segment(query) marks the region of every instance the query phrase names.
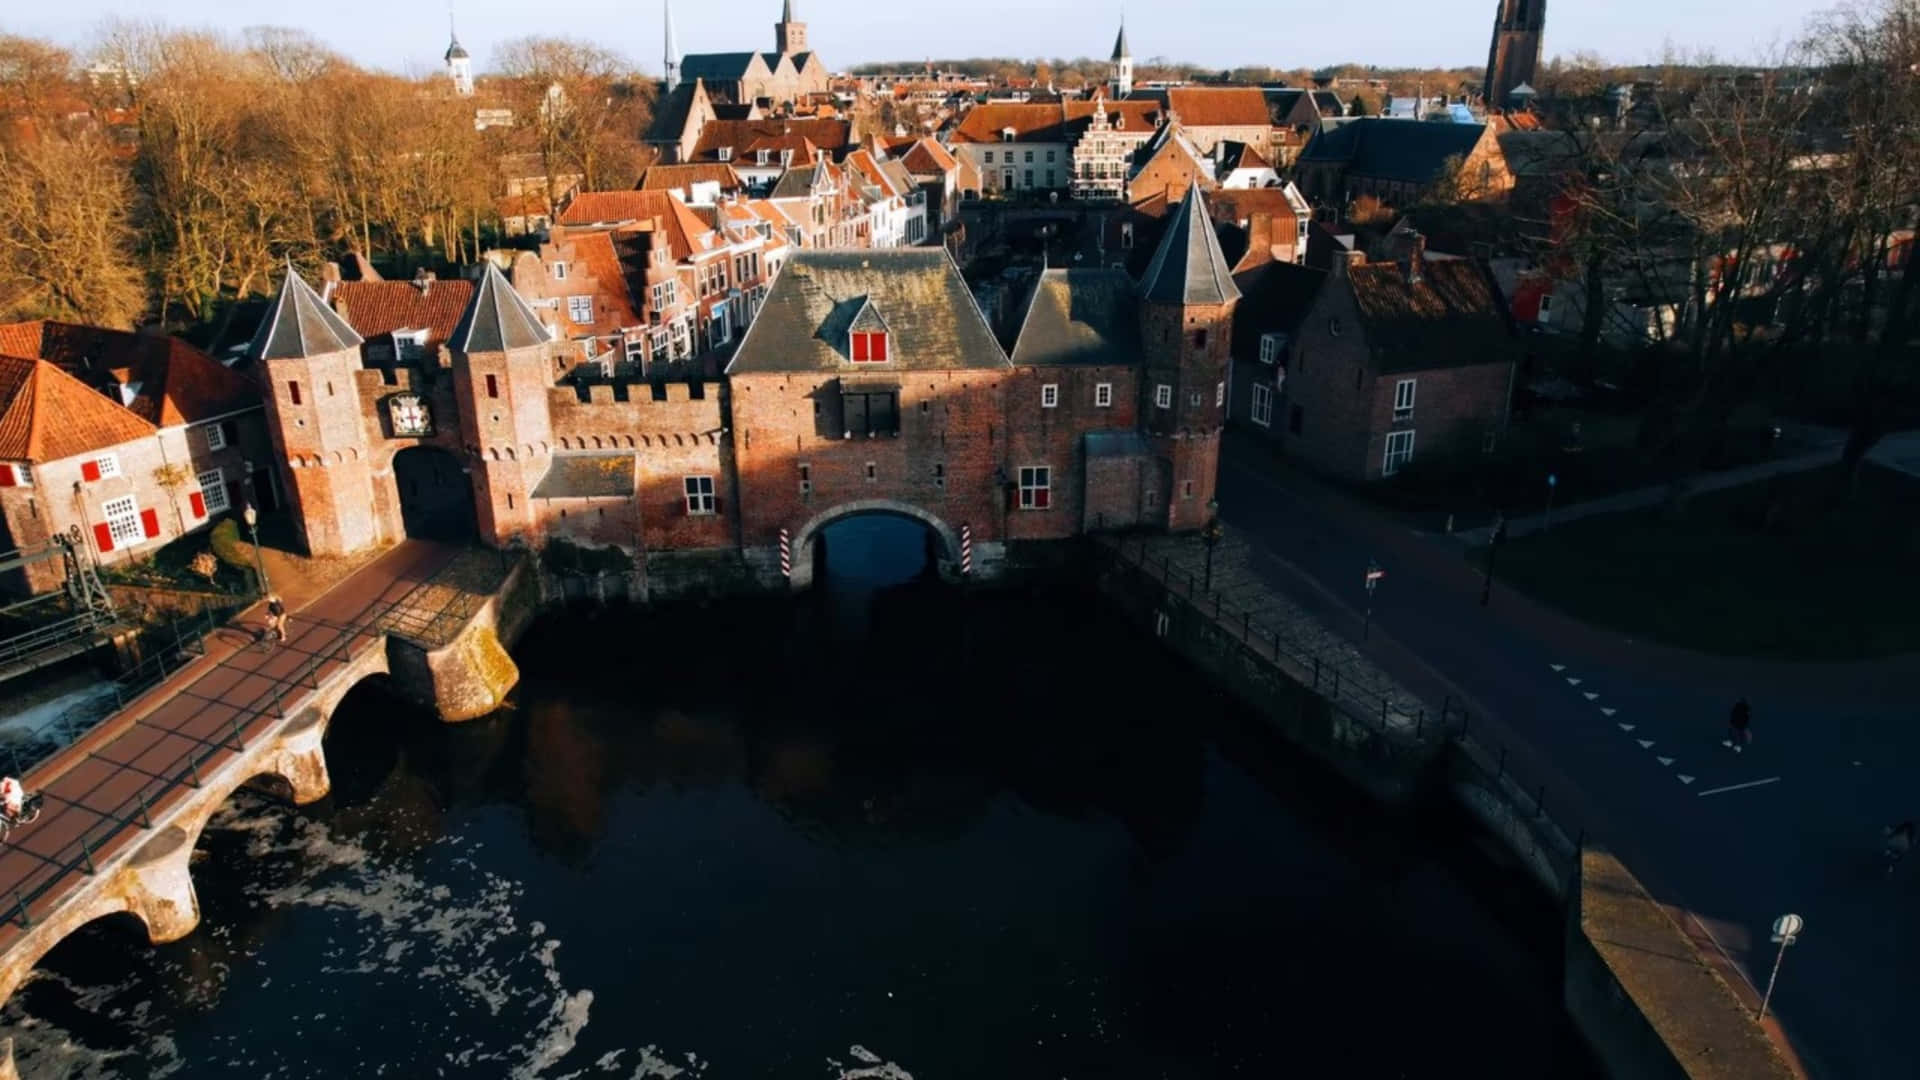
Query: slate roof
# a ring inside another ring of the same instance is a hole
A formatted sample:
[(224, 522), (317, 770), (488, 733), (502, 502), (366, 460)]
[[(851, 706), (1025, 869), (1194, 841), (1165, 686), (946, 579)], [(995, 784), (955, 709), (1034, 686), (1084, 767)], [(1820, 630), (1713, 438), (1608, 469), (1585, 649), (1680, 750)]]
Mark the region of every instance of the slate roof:
[(823, 160), (812, 166), (788, 168), (781, 176), (769, 194), (770, 198), (784, 199), (809, 197), (822, 179), (834, 179), (837, 174), (834, 165)]
[(1044, 271), (1032, 294), (1011, 356), (1015, 366), (1061, 364), (1126, 365), (1138, 362), (1142, 355), (1139, 335), (1138, 302), (1132, 281), (1122, 269), (1052, 269)]
[(1148, 457), (1152, 453), (1145, 438), (1137, 429), (1105, 432), (1087, 432), (1084, 437), (1088, 458), (1129, 457)]
[(498, 352), (541, 345), (549, 341), (549, 334), (534, 312), (512, 287), (490, 259), (484, 262), (483, 275), (468, 307), (450, 335), (449, 348), (466, 354)]
[(247, 355), (252, 360), (303, 358), (358, 348), (364, 340), (322, 300), (300, 275), (290, 270), (283, 279), (281, 287), (249, 346)]
[(1141, 281), (1141, 296), (1149, 301), (1173, 304), (1221, 304), (1240, 297), (1197, 184), (1189, 186), (1186, 196), (1172, 214), (1166, 231)]
[(0, 356), (0, 459), (41, 463), (105, 449), (156, 433), (154, 426), (49, 362), (30, 358)]
[(1512, 345), (1507, 314), (1486, 272), (1469, 260), (1424, 260), (1418, 284), (1409, 283), (1405, 267), (1397, 262), (1371, 263), (1347, 268), (1348, 279), (1369, 346), (1383, 374), (1501, 361)]
[[(1010, 365), (951, 258), (940, 248), (903, 248), (867, 251), (800, 251), (794, 255), (777, 279), (726, 371), (730, 375), (776, 372), (842, 372), (849, 375), (883, 375), (905, 371), (1005, 369)], [(853, 365), (847, 355), (852, 320), (869, 308), (890, 330), (888, 363)]]
[(1286, 262), (1270, 261), (1238, 275), (1234, 279), (1244, 298), (1234, 311), (1233, 350), (1236, 357), (1246, 360), (1258, 360), (1260, 335), (1271, 332), (1296, 333), (1329, 277), (1325, 272)]
[(1485, 124), (1432, 123), (1366, 117), (1324, 127), (1308, 144), (1298, 160), (1300, 164), (1328, 163), (1343, 164), (1349, 173), (1366, 177), (1426, 184), (1439, 177), (1447, 158), (1457, 155), (1463, 158), (1472, 153), (1486, 129)]
[(1125, 33), (1124, 21), (1122, 22), (1117, 36), (1112, 55), (1110, 59), (1117, 60), (1131, 57)]
[(562, 454), (553, 455), (548, 470), (530, 494), (539, 499), (632, 497), (636, 490), (636, 460), (633, 454)]
[(1218, 167), (1219, 174), (1223, 176), (1238, 169), (1269, 169), (1273, 167), (1251, 144), (1235, 141), (1224, 141)]
[(681, 58), (681, 76), (683, 81), (698, 79), (721, 81), (740, 81), (746, 76), (760, 57), (756, 52), (737, 52), (733, 53), (713, 53), (687, 54)]
[(658, 101), (653, 120), (644, 139), (649, 142), (678, 142), (684, 135), (696, 95), (705, 96), (704, 84), (697, 78), (688, 78), (679, 83), (673, 90)]
[(204, 421), (259, 405), (259, 395), (253, 380), (228, 368), (181, 339), (168, 335), (139, 333), (51, 321), (36, 321), (0, 327), (0, 353), (48, 361), (90, 386), (118, 393), (121, 386), (138, 387), (127, 408), (146, 421), (164, 427)]
[(448, 340), (472, 298), (475, 286), (470, 280), (433, 280), (423, 289), (412, 282), (394, 281), (344, 281), (335, 286), (334, 297), (337, 312), (362, 338), (372, 338), (402, 330), (424, 330), (428, 332), (424, 348), (430, 353)]
[(1329, 90), (1317, 90), (1312, 93), (1314, 105), (1322, 117), (1336, 117), (1345, 115), (1345, 104), (1341, 102), (1336, 92)]

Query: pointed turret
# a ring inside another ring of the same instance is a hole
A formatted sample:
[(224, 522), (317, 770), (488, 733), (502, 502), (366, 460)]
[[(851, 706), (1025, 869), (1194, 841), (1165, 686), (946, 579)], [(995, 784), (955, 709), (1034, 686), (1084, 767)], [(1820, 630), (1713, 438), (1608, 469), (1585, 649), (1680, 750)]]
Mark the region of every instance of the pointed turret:
[(665, 89), (669, 94), (679, 87), (681, 79), (681, 54), (678, 47), (671, 7), (671, 0), (666, 0), (664, 7), (665, 26), (664, 31), (664, 53)]
[(1116, 99), (1122, 99), (1130, 96), (1133, 88), (1133, 61), (1127, 40), (1123, 15), (1110, 60), (1110, 76), (1109, 80), (1112, 96)]
[(358, 348), (364, 340), (290, 267), (279, 292), (249, 346), (248, 355), (252, 361), (307, 358)]
[(1110, 59), (1116, 61), (1124, 59), (1131, 59), (1130, 51), (1125, 32), (1124, 21), (1122, 21)]
[(1141, 296), (1148, 302), (1187, 305), (1228, 303), (1240, 298), (1197, 184), (1193, 184), (1172, 216), (1166, 232), (1141, 281)]
[(448, 340), (449, 348), (460, 353), (490, 353), (539, 346), (550, 340), (549, 334), (529, 305), (512, 287), (491, 260), (486, 260), (483, 274), (471, 301)]
[(472, 95), (473, 85), (470, 54), (459, 42), (451, 10), (449, 14), (450, 43), (443, 59), (456, 93), (462, 96)]

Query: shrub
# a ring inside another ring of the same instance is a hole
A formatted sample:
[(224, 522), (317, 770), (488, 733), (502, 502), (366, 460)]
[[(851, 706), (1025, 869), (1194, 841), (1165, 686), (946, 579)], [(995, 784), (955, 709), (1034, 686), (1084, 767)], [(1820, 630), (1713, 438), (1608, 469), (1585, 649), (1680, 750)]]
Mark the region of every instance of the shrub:
[(240, 549), (239, 523), (230, 517), (217, 523), (209, 535), (209, 548), (222, 563), (239, 570), (251, 572), (252, 562)]

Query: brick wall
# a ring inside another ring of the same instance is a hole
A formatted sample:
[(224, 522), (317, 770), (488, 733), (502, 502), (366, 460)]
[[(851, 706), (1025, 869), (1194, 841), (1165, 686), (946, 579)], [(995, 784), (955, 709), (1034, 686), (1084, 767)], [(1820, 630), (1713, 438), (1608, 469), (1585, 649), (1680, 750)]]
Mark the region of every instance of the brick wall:
[(363, 407), (355, 377), (361, 363), (357, 349), (307, 358), (265, 360), (260, 366), (267, 420), (295, 516), (312, 555), (337, 555), (374, 547), (382, 538), (376, 515)]
[[(1218, 457), (1218, 437), (1225, 420), (1224, 388), (1230, 363), (1233, 303), (1222, 305), (1175, 306), (1148, 303), (1142, 307), (1142, 340), (1148, 359), (1140, 392), (1140, 406), (1155, 453), (1170, 469), (1165, 490), (1158, 490), (1148, 510), (1156, 524), (1177, 532), (1201, 528), (1209, 518), (1208, 503), (1214, 499)], [(1158, 408), (1158, 387), (1170, 387), (1171, 406)]]
[[(699, 399), (686, 383), (666, 383), (659, 401), (647, 385), (626, 386), (627, 400), (611, 385), (586, 386), (588, 400), (583, 402), (574, 387), (549, 388), (547, 398), (557, 453), (626, 450), (637, 456), (636, 496), (632, 514), (618, 521), (610, 508), (603, 516), (608, 523), (594, 526), (605, 543), (646, 550), (725, 547), (733, 545), (739, 498), (732, 486), (731, 456), (726, 435), (721, 384), (706, 384)], [(687, 477), (712, 477), (718, 512), (712, 514), (690, 514), (686, 498)], [(562, 530), (556, 510), (542, 502), (543, 529), (585, 539), (575, 523)]]
[[(1085, 432), (1134, 429), (1137, 416), (1137, 376), (1132, 368), (1116, 366), (1050, 366), (1016, 368), (1008, 384), (1006, 407), (1008, 436), (1005, 463), (1007, 476), (1018, 484), (1021, 467), (1044, 466), (1050, 469), (1048, 506), (1045, 510), (1017, 508), (1008, 516), (1007, 540), (1058, 539), (1078, 534), (1085, 516)], [(1097, 406), (1097, 386), (1109, 386), (1111, 405)], [(1055, 386), (1055, 406), (1044, 406), (1045, 386)]]

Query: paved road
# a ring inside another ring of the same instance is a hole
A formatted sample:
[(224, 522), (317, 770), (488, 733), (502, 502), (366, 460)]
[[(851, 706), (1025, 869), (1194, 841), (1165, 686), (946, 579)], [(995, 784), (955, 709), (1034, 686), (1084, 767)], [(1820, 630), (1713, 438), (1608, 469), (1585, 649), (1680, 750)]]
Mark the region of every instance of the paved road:
[[(1389, 571), (1376, 598), (1370, 655), (1424, 695), (1469, 701), (1481, 739), (1510, 747), (1512, 768), (1527, 782), (1545, 785), (1548, 809), (1624, 857), (1658, 899), (1687, 911), (1696, 937), (1710, 937), (1749, 981), (1763, 986), (1774, 956), (1767, 932), (1774, 917), (1790, 910), (1805, 917), (1807, 929), (1786, 960), (1775, 999), (1781, 1022), (1810, 1073), (1820, 1077), (1920, 1077), (1920, 1043), (1912, 1027), (1920, 992), (1920, 865), (1893, 882), (1880, 877), (1878, 828), (1920, 813), (1920, 726), (1915, 721), (1920, 662), (1801, 665), (1765, 664), (1700, 656), (1592, 630), (1496, 585), (1490, 608), (1480, 607), (1481, 575), (1466, 563), (1458, 540), (1411, 531), (1297, 473), (1276, 466), (1263, 449), (1229, 441), (1219, 494), (1228, 526), (1249, 535), (1260, 571), (1303, 604), (1358, 636), (1363, 572), (1371, 557)], [(1754, 703), (1754, 746), (1738, 756), (1719, 745), (1730, 702), (1744, 693)]]
[(24, 899), (33, 921), (42, 921), (84, 877), (77, 841), (85, 835), (97, 863), (148, 837), (144, 828), (119, 824), (136, 815), (143, 798), (153, 814), (191, 795), (192, 788), (170, 781), (198, 758), (202, 772), (216, 769), (237, 753), (230, 746), (238, 733), (247, 743), (280, 719), (276, 703), (338, 667), (340, 647), (374, 641), (373, 617), (429, 579), (455, 555), (455, 548), (409, 540), (333, 586), (292, 614), (288, 644), (270, 649), (253, 641), (260, 617), (252, 612), (210, 637), (206, 657), (190, 665), (27, 776), (27, 788), (45, 794), (45, 810), (35, 823), (16, 829), (0, 853), (0, 904), (9, 920), (0, 924), (0, 951), (21, 937), (17, 898)]

